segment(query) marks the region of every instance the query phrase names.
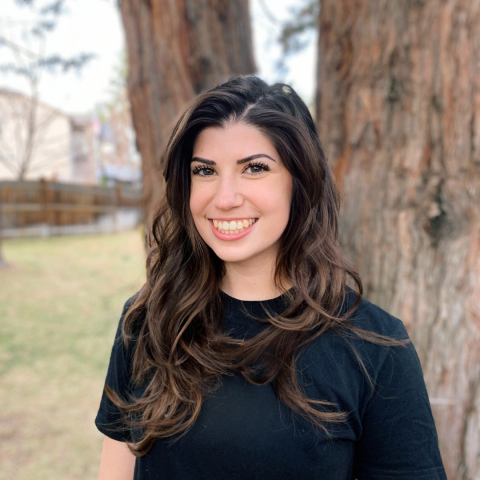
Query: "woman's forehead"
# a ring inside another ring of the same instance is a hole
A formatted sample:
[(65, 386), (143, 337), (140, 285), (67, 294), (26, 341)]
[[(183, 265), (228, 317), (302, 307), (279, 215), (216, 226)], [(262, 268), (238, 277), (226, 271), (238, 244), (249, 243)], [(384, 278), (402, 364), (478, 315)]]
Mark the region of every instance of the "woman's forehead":
[(238, 160), (255, 154), (264, 153), (272, 157), (277, 160), (278, 154), (270, 139), (261, 130), (254, 126), (246, 124), (242, 122), (238, 122), (224, 127), (209, 127), (203, 130), (198, 136), (194, 144), (193, 153), (192, 157), (203, 157), (215, 161), (223, 157), (232, 158)]

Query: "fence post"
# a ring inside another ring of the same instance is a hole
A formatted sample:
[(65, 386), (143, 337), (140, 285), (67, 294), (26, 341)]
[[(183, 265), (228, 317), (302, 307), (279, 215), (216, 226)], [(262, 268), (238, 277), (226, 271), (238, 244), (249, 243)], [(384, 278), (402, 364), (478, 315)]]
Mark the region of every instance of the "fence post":
[(50, 228), (48, 216), (48, 212), (47, 183), (45, 179), (41, 178), (39, 183), (40, 187), (40, 199), (43, 216), (43, 236), (47, 237), (50, 236)]
[(0, 268), (4, 268), (8, 266), (4, 258), (3, 253), (2, 247), (3, 231), (3, 198), (2, 189), (0, 186)]
[(119, 220), (120, 212), (119, 214), (122, 196), (121, 188), (117, 184), (115, 187), (115, 211), (114, 216), (115, 220), (115, 232), (119, 232), (120, 230), (120, 218)]
[(3, 226), (3, 196), (2, 189), (0, 186), (0, 264), (2, 263), (2, 259), (1, 244), (2, 239), (3, 235), (2, 236)]

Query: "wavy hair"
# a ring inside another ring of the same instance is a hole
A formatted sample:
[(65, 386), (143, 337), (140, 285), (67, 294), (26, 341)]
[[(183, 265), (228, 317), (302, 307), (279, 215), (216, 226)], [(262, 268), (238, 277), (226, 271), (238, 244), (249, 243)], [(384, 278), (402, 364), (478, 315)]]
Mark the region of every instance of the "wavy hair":
[[(345, 421), (346, 413), (337, 411), (333, 403), (307, 398), (296, 377), (295, 361), (301, 348), (330, 328), (339, 333), (349, 331), (374, 343), (395, 344), (399, 342), (356, 328), (348, 320), (361, 301), (362, 284), (359, 276), (340, 253), (338, 238), (339, 197), (312, 118), (307, 107), (293, 89), (283, 84), (268, 85), (254, 75), (234, 78), (199, 96), (183, 115), (174, 129), (163, 158), (166, 184), (166, 197), (154, 221), (152, 249), (147, 261), (147, 279), (123, 321), (123, 336), (126, 345), (133, 345), (133, 382), (146, 388), (141, 396), (123, 399), (106, 386), (108, 395), (124, 414), (127, 423), (140, 429), (142, 437), (128, 446), (135, 455), (146, 454), (158, 437), (178, 438), (193, 425), (199, 414), (203, 397), (217, 387), (221, 376), (239, 372), (253, 384), (273, 383), (276, 392), (286, 405), (328, 433), (328, 424)], [(274, 279), (277, 288), (282, 289), (282, 279), (288, 279), (294, 287), (286, 293), (289, 304), (281, 314), (268, 313), (265, 328), (251, 340), (232, 339), (222, 331), (223, 309), (219, 286), (225, 271), (223, 263), (206, 244), (196, 229), (189, 207), (191, 180), (190, 164), (195, 141), (201, 131), (210, 127), (221, 127), (236, 122), (243, 122), (260, 130), (270, 139), (293, 180), (292, 199), (288, 223), (280, 239)], [(345, 308), (347, 276), (355, 283), (358, 291), (353, 307)], [(367, 378), (368, 373), (357, 355)]]

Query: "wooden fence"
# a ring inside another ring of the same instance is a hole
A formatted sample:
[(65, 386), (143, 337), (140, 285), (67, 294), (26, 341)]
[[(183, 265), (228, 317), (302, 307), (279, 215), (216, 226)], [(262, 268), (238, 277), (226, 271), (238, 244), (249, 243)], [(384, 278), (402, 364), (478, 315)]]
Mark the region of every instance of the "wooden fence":
[[(131, 187), (103, 187), (41, 181), (0, 181), (0, 234), (4, 237), (77, 233), (114, 230), (122, 229), (122, 225), (119, 221), (120, 214), (130, 213), (130, 217), (141, 218), (142, 200), (142, 191)], [(125, 223), (130, 224), (131, 220)]]

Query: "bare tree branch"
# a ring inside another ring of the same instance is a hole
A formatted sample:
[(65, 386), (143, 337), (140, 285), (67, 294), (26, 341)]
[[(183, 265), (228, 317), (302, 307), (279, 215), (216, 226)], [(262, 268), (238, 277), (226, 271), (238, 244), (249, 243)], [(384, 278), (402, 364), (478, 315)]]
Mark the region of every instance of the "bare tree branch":
[[(22, 131), (23, 131), (21, 123), (17, 121), (14, 125), (14, 136), (16, 144), (17, 159), (22, 158), (23, 158), (24, 142), (22, 138)], [(20, 172), (20, 167), (19, 170)]]
[[(69, 150), (69, 141), (64, 139), (58, 142), (49, 149), (42, 149), (43, 156), (35, 159), (35, 163), (41, 163), (45, 166), (47, 163), (43, 163), (44, 162), (52, 157), (57, 156), (61, 153)], [(69, 157), (69, 155), (64, 155), (65, 157)]]
[(96, 57), (96, 55), (89, 53), (81, 53), (77, 55), (69, 58), (64, 58), (58, 55), (54, 55), (44, 58), (38, 62), (39, 68), (53, 72), (54, 72), (59, 68), (64, 74), (71, 70), (75, 70), (78, 71), (86, 65), (90, 61)]
[(15, 159), (15, 155), (11, 153), (5, 145), (0, 145), (0, 163), (6, 167), (16, 177), (18, 174), (18, 162), (14, 159), (8, 158), (10, 157), (14, 157)]
[[(0, 32), (0, 47), (5, 47), (12, 51), (14, 62), (5, 62), (0, 65), (0, 72), (13, 74), (25, 78), (29, 84), (30, 98), (11, 95), (9, 108), (11, 112), (11, 119), (15, 124), (12, 128), (18, 166), (18, 175), (20, 179), (26, 175), (38, 150), (47, 137), (47, 131), (58, 113), (54, 111), (45, 116), (40, 113), (39, 90), (39, 83), (44, 72), (55, 73), (66, 73), (73, 70), (78, 72), (90, 61), (96, 56), (91, 53), (81, 52), (70, 57), (64, 57), (58, 54), (52, 55), (46, 55), (46, 39), (49, 33), (56, 27), (59, 17), (64, 13), (67, 0), (53, 0), (39, 8), (37, 0), (16, 0), (17, 5), (32, 9), (37, 16), (32, 26), (24, 28), (26, 38), (34, 39), (38, 47), (38, 53), (11, 40), (4, 32)], [(41, 160), (35, 159), (34, 164), (39, 165)], [(49, 144), (56, 143), (50, 140)]]
[(258, 0), (258, 2), (265, 16), (271, 23), (277, 27), (282, 27), (283, 23), (273, 15), (270, 9), (267, 5), (265, 0)]
[(15, 161), (7, 157), (15, 157), (15, 153), (11, 150), (8, 147), (5, 143), (5, 142), (1, 143), (0, 144), (0, 153), (4, 159), (10, 161)]
[(37, 132), (42, 133), (40, 132), (46, 131), (53, 121), (56, 118), (61, 115), (55, 110), (51, 110), (49, 114), (45, 116), (42, 120), (38, 120), (37, 127)]
[(41, 164), (33, 165), (31, 167), (30, 173), (34, 173), (37, 171), (46, 167), (50, 167), (53, 165), (65, 160), (69, 158), (69, 156), (65, 155), (63, 151), (59, 151), (49, 156), (41, 159)]
[(284, 54), (288, 54), (295, 53), (305, 48), (305, 47), (308, 42), (301, 36), (306, 33), (313, 32), (317, 29), (320, 4), (319, 0), (306, 0), (303, 6), (297, 6), (291, 9), (292, 19), (284, 23), (279, 39), (279, 41), (283, 49)]
[(9, 48), (14, 52), (16, 52), (26, 56), (32, 59), (36, 60), (38, 59), (38, 55), (26, 48), (10, 40), (3, 35), (0, 34), (0, 46), (5, 46)]
[(40, 14), (44, 15), (46, 14), (50, 14), (59, 15), (63, 13), (64, 13), (65, 0), (57, 0), (48, 5), (44, 7), (40, 10)]

